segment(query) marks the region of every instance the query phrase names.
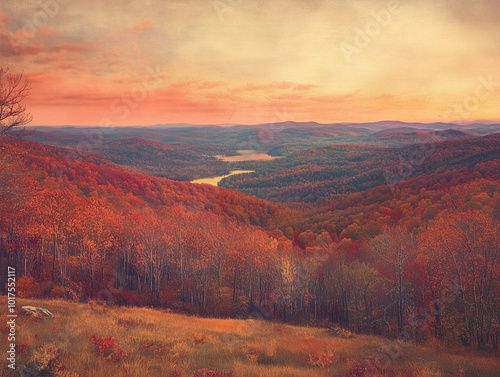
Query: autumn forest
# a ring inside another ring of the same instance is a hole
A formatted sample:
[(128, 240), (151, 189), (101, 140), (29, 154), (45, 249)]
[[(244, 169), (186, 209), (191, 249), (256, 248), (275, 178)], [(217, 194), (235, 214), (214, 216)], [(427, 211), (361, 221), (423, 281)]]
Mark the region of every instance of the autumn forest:
[[(204, 316), (243, 318), (250, 317), (287, 323), (321, 326), (332, 324), (356, 333), (383, 335), (391, 338), (412, 337), (421, 342), (434, 338), (450, 344), (498, 351), (500, 311), (500, 138), (495, 134), (435, 141), (409, 142), (402, 146), (339, 144), (304, 149), (270, 161), (245, 161), (226, 166), (215, 156), (229, 146), (215, 146), (216, 150), (183, 145), (175, 148), (155, 140), (155, 148), (168, 148), (171, 153), (163, 155), (165, 170), (171, 160), (181, 160), (188, 149), (203, 156), (204, 165), (213, 162), (220, 169), (253, 169), (256, 173), (236, 175), (222, 181), (219, 187), (164, 178), (160, 171), (154, 176), (140, 161), (141, 154), (148, 153), (149, 140), (138, 138), (128, 142), (121, 154), (137, 155), (137, 165), (131, 157), (120, 165), (99, 151), (115, 141), (102, 133), (70, 130), (25, 132), (21, 135), (4, 136), (1, 140), (1, 241), (2, 263), (17, 266), (19, 295), (83, 301), (96, 298), (111, 305), (149, 306)], [(81, 141), (82, 133), (96, 151), (64, 145)], [(159, 129), (155, 132), (173, 137), (184, 130)], [(189, 176), (193, 165), (172, 164)], [(30, 141), (42, 137), (45, 144)]]

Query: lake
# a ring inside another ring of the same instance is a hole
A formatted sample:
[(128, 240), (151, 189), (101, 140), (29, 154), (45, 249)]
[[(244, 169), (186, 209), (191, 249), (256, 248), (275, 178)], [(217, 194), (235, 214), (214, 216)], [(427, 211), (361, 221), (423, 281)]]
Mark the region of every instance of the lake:
[(238, 155), (234, 156), (214, 156), (221, 160), (231, 162), (251, 161), (266, 160), (272, 160), (279, 157), (270, 156), (266, 153), (262, 152), (258, 152), (253, 150), (238, 150)]
[(235, 170), (226, 175), (208, 178), (197, 179), (190, 182), (192, 183), (207, 184), (215, 186), (218, 186), (219, 182), (224, 178), (228, 177), (232, 175), (248, 173), (252, 173), (256, 171), (246, 170)]

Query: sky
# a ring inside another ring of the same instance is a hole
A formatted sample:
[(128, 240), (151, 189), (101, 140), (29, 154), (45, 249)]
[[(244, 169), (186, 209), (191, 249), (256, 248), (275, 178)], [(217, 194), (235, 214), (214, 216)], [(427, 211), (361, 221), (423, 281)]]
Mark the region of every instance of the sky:
[(431, 122), (482, 119), (499, 119), (500, 99), (500, 2), (495, 0), (245, 0), (20, 0), (0, 2), (0, 65), (15, 73), (21, 72), (29, 79), (31, 92), (25, 103), (34, 117), (32, 125), (143, 125), (174, 123), (209, 124), (243, 124), (274, 123), (282, 121), (363, 122), (391, 120)]

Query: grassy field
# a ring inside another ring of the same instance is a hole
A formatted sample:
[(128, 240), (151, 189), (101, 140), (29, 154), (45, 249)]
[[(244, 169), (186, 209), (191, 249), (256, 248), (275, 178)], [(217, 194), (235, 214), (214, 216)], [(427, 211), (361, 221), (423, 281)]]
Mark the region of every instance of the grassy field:
[[(225, 376), (243, 377), (258, 376), (266, 377), (361, 376), (374, 375), (396, 377), (500, 377), (500, 358), (475, 351), (452, 350), (438, 345), (418, 346), (402, 344), (381, 337), (354, 335), (317, 328), (299, 327), (249, 319), (245, 320), (200, 318), (145, 308), (110, 307), (94, 304), (79, 304), (56, 300), (18, 299), (17, 306), (30, 305), (48, 308), (56, 318), (40, 320), (27, 317), (17, 317), (17, 371), (11, 371), (7, 366), (7, 329), (4, 314), (0, 327), (2, 340), (1, 344), (0, 376), (13, 376), (26, 375), (79, 377), (126, 376)], [(7, 306), (6, 298), (1, 295), (0, 302), (5, 314)], [(385, 366), (381, 372), (374, 372), (380, 366)], [(363, 374), (363, 368), (373, 372)]]

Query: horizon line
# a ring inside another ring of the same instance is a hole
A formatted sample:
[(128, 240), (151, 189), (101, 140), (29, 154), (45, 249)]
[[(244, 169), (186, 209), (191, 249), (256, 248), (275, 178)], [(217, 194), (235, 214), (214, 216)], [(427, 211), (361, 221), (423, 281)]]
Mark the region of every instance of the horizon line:
[(319, 125), (358, 125), (369, 124), (392, 123), (415, 124), (423, 124), (427, 125), (436, 124), (447, 124), (460, 126), (460, 125), (464, 126), (474, 124), (479, 124), (490, 125), (500, 123), (500, 119), (484, 119), (480, 120), (471, 120), (435, 121), (410, 121), (388, 120), (383, 120), (364, 122), (342, 122), (340, 121), (327, 123), (314, 121), (297, 121), (289, 120), (277, 122), (266, 122), (250, 124), (240, 123), (234, 123), (212, 124), (207, 123), (203, 124), (178, 122), (170, 123), (163, 123), (136, 125), (110, 125), (106, 126), (96, 125), (84, 125), (70, 124), (48, 125), (44, 124), (32, 125), (27, 125), (23, 128), (46, 127), (81, 127), (104, 128), (121, 127), (125, 128), (130, 127), (144, 127), (177, 126), (183, 126), (188, 127), (192, 126), (197, 127), (223, 127), (246, 126), (258, 126), (278, 124), (291, 123), (305, 124), (308, 123), (315, 123)]

